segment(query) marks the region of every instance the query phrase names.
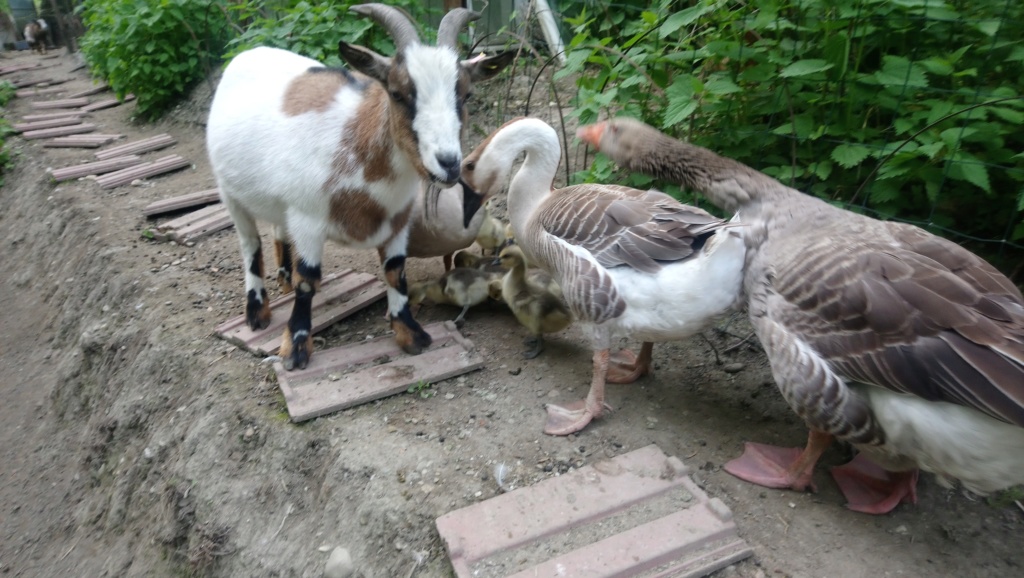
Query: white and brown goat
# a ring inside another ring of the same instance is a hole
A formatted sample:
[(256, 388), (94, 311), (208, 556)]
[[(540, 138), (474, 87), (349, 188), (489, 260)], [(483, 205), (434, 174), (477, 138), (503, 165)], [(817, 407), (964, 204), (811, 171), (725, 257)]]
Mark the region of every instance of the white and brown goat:
[(306, 367), (312, 353), (311, 302), (320, 282), (323, 245), (328, 238), (352, 248), (376, 248), (381, 252), (384, 277), (388, 285), (388, 311), (398, 344), (409, 353), (420, 353), (432, 340), (410, 314), (404, 270), (411, 206), (425, 180), (450, 186), (460, 180), (461, 136), (472, 83), (493, 77), (512, 60), (510, 52), (460, 62), (456, 49), (459, 30), (480, 15), (465, 9), (453, 9), (441, 20), (436, 47), (422, 44), (410, 18), (394, 7), (378, 4), (352, 5), (351, 10), (374, 19), (391, 34), (397, 49), (392, 59), (365, 48), (340, 42), (340, 55), (355, 71), (326, 67), (315, 61), (284, 50), (258, 47), (236, 56), (226, 68), (213, 100), (207, 127), (207, 147), (222, 198), (237, 228), (244, 260), (247, 296), (246, 319), (252, 329), (266, 328), (271, 320), (256, 220), (271, 222), (279, 266), (278, 279), (284, 291), (295, 289), (295, 300), (279, 352), (287, 369)]

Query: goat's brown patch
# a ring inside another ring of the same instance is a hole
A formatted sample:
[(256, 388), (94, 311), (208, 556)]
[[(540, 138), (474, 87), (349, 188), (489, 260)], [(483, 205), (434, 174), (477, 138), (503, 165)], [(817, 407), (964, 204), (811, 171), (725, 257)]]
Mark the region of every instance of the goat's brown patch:
[(327, 69), (319, 69), (315, 72), (308, 71), (292, 79), (286, 89), (282, 104), (282, 112), (287, 116), (296, 116), (309, 112), (324, 112), (329, 109), (337, 93), (347, 80), (342, 71)]
[(292, 280), (293, 272), (291, 244), (276, 238), (274, 243), (276, 262), (278, 266), (278, 272), (277, 281), (283, 294), (290, 293), (293, 289)]
[(343, 189), (333, 193), (330, 200), (330, 217), (333, 222), (338, 224), (344, 229), (345, 233), (355, 241), (362, 242), (379, 230), (387, 218), (387, 213), (384, 207), (364, 191)]
[(411, 204), (404, 209), (393, 216), (391, 220), (391, 235), (388, 240), (389, 241), (395, 237), (407, 224), (409, 220), (412, 208)]
[(391, 162), (391, 138), (387, 131), (388, 123), (388, 96), (382, 93), (385, 89), (378, 84), (374, 83), (367, 87), (366, 97), (360, 103), (357, 111), (346, 124), (342, 132), (344, 136), (341, 145), (341, 151), (346, 155), (352, 155), (336, 159), (334, 168), (342, 174), (350, 174), (359, 167), (362, 167), (364, 181), (373, 182), (391, 178), (393, 173)]

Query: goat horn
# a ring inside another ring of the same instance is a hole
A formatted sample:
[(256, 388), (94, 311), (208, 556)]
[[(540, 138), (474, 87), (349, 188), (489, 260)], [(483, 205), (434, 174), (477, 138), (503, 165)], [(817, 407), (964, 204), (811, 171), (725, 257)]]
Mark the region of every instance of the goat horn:
[(480, 13), (463, 8), (455, 8), (445, 14), (439, 26), (437, 37), (437, 46), (445, 46), (457, 48), (457, 38), (459, 33), (468, 22), (474, 21), (480, 18)]
[(378, 3), (357, 4), (350, 7), (351, 11), (370, 17), (384, 28), (394, 40), (396, 45), (396, 51), (399, 51), (408, 45), (419, 43), (419, 35), (408, 14), (394, 7)]

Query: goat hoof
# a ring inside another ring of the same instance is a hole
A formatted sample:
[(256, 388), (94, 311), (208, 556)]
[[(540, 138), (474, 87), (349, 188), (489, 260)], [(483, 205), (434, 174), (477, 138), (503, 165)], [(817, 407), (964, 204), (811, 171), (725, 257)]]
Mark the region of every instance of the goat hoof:
[(307, 331), (299, 332), (293, 337), (286, 327), (282, 340), (282, 344), (278, 353), (282, 360), (282, 364), (286, 370), (291, 371), (295, 369), (305, 369), (309, 363), (313, 350), (313, 342)]
[(262, 299), (256, 299), (254, 290), (249, 290), (246, 308), (246, 321), (249, 328), (254, 331), (265, 329), (270, 325), (272, 314), (267, 296), (266, 290), (262, 288), (261, 293)]
[(402, 345), (402, 349), (407, 353), (413, 355), (417, 355), (421, 353), (431, 345), (432, 339), (430, 335), (421, 329), (420, 331), (414, 334), (411, 342), (407, 344)]

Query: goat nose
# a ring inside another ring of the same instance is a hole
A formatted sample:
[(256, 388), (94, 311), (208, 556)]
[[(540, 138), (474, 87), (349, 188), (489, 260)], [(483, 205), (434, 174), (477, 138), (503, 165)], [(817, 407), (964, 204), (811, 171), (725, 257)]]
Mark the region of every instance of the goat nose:
[(459, 179), (461, 170), (461, 159), (459, 155), (451, 154), (438, 154), (436, 158), (441, 168), (445, 171), (447, 184), (453, 184)]

